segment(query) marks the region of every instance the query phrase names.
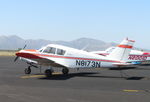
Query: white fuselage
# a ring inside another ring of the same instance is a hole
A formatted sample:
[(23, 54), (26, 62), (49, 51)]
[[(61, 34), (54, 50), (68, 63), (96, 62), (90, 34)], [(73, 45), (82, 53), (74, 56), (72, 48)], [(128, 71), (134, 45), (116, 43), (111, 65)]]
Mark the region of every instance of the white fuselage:
[[(120, 61), (115, 60), (108, 58), (104, 56), (101, 56), (87, 52), (85, 51), (72, 48), (66, 47), (63, 46), (50, 44), (50, 45), (47, 46), (42, 48), (42, 49), (34, 51), (24, 50), (20, 51), (20, 53), (24, 54), (28, 53), (29, 55), (29, 53), (33, 55), (38, 56), (37, 58), (30, 56), (30, 59), (34, 61), (38, 61), (36, 62), (42, 65), (48, 65), (53, 66), (53, 64), (52, 63), (48, 63), (40, 60), (46, 59), (49, 59), (50, 61), (54, 61), (54, 63), (56, 63), (60, 65), (63, 65), (64, 67), (71, 68), (92, 68), (109, 67), (117, 67), (112, 64), (115, 63), (120, 63)], [(52, 47), (56, 49), (55, 53), (49, 53), (45, 52), (45, 49), (49, 47)], [(60, 49), (65, 50), (65, 54), (63, 55), (61, 55), (57, 54), (57, 50)], [(28, 56), (23, 56), (24, 58), (28, 58)]]

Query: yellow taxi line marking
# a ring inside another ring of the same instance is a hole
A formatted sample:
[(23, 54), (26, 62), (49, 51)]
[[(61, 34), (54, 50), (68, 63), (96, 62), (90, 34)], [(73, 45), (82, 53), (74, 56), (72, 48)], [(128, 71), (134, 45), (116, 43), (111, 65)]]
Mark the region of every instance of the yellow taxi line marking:
[(58, 75), (63, 73), (60, 72), (56, 72), (52, 73), (52, 75)]
[(20, 78), (34, 78), (41, 77), (45, 77), (45, 75), (29, 75), (27, 76), (23, 76)]
[(139, 92), (141, 90), (122, 90), (125, 92)]
[[(28, 75), (20, 77), (24, 79), (31, 78), (36, 78), (45, 77), (45, 75)], [(58, 72), (55, 72), (51, 74), (54, 75), (58, 75), (63, 73)]]

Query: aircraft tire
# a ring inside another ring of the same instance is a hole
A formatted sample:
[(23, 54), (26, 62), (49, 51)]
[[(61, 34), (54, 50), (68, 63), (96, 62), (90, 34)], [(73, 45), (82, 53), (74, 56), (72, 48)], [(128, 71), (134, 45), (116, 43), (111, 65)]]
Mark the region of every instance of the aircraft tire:
[(65, 68), (63, 68), (62, 71), (63, 74), (66, 75), (69, 73), (69, 69)]
[(31, 68), (29, 67), (24, 70), (25, 72), (25, 74), (30, 74), (31, 72)]
[(48, 70), (45, 70), (45, 73), (46, 77), (51, 77), (52, 76), (52, 72), (54, 72), (50, 69), (46, 69)]

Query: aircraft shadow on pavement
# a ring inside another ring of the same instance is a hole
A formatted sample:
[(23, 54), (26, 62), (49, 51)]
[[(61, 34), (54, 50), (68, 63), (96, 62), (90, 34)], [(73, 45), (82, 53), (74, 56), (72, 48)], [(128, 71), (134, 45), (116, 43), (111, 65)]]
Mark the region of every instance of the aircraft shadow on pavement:
[(85, 77), (89, 76), (93, 74), (99, 74), (95, 72), (89, 72), (85, 73), (87, 72), (83, 72), (81, 73), (71, 73), (67, 75), (57, 74), (59, 75), (53, 75), (50, 77), (46, 77), (40, 78), (38, 79), (49, 80), (65, 80), (75, 77)]
[(135, 76), (137, 77), (129, 77), (125, 79), (128, 80), (140, 80), (146, 77), (139, 77)]
[(61, 75), (63, 74), (55, 75), (54, 75), (48, 78), (49, 77), (43, 77), (38, 79), (45, 80), (67, 80), (74, 77), (83, 77), (98, 78), (116, 78), (117, 80), (117, 78), (121, 79), (130, 80), (140, 80), (144, 78), (145, 77), (139, 77), (135, 76), (133, 77), (119, 76), (107, 76), (95, 75), (100, 73), (97, 72), (82, 72), (78, 73), (71, 73), (67, 75)]

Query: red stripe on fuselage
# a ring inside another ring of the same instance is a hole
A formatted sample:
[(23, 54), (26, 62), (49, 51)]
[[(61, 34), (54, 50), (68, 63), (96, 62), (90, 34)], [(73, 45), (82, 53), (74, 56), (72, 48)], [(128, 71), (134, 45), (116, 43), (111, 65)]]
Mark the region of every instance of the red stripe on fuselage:
[(27, 58), (32, 59), (39, 59), (42, 58), (34, 54), (28, 53), (22, 53), (18, 52), (17, 54), (16, 52), (16, 56)]
[(60, 56), (54, 55), (38, 54), (34, 53), (29, 53), (19, 52), (17, 53), (16, 54), (16, 55), (22, 57), (32, 59), (43, 59), (40, 57), (47, 57), (58, 58), (71, 59), (85, 60), (99, 61), (109, 62), (113, 62), (122, 63), (120, 61), (106, 60), (97, 59), (87, 58), (73, 57)]

